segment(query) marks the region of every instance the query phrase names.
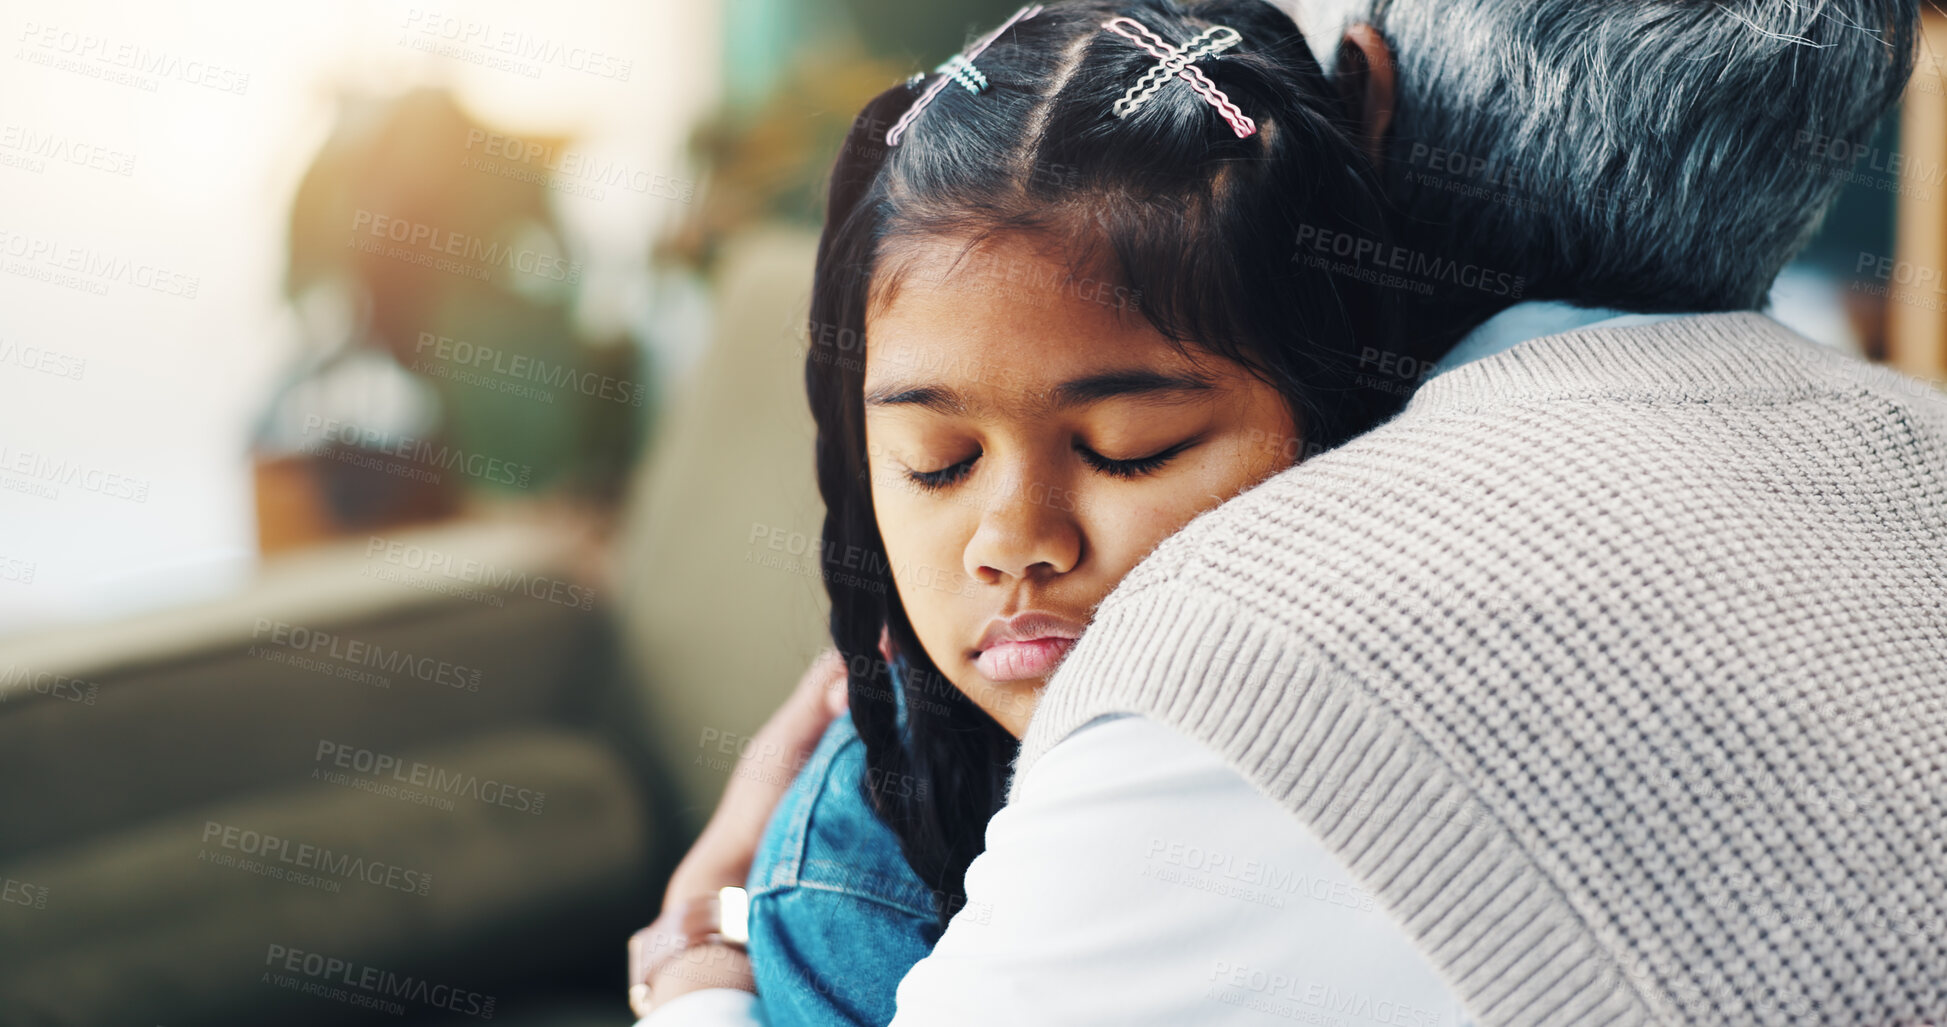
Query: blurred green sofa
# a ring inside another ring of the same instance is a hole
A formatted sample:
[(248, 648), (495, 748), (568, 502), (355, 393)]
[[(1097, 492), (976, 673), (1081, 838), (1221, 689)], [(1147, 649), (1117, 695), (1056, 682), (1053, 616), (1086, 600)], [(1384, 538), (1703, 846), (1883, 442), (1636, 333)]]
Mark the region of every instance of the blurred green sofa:
[[(722, 746), (754, 731), (823, 643), (823, 595), (815, 574), (751, 558), (771, 532), (817, 535), (819, 516), (802, 388), (802, 327), (815, 239), (784, 230), (757, 233), (731, 247), (717, 280), (711, 343), (680, 388), (635, 479), (608, 565), (594, 568), (545, 525), (463, 523), (319, 550), (275, 562), (240, 595), (114, 623), (0, 641), (0, 1025), (452, 1023), (628, 1024), (622, 993), (623, 940), (654, 913), (667, 872), (712, 807), (728, 773)], [(418, 550), (550, 587), (466, 586), (393, 557)]]

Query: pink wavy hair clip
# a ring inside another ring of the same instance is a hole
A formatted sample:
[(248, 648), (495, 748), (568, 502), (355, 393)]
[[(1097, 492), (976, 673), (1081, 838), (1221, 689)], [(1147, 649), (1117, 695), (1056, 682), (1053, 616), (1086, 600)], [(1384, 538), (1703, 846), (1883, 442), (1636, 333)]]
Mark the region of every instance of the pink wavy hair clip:
[(906, 112), (888, 131), (885, 138), (888, 146), (895, 146), (917, 117), (948, 84), (957, 81), (976, 94), (984, 93), (989, 86), (986, 78), (972, 63), (1000, 36), (1019, 22), (1035, 16), (1044, 9), (1040, 3), (1023, 7), (994, 30), (976, 42), (970, 49), (952, 57), (935, 69), (937, 77)]
[(1237, 44), (1242, 38), (1234, 29), (1222, 25), (1209, 27), (1181, 47), (1172, 45), (1141, 23), (1126, 15), (1106, 21), (1102, 27), (1129, 39), (1157, 58), (1159, 63), (1146, 71), (1112, 107), (1118, 118), (1126, 117), (1159, 90), (1172, 75), (1184, 81), (1223, 116), (1240, 139), (1257, 132), (1256, 123), (1246, 115), (1194, 65), (1195, 61), (1214, 55)]

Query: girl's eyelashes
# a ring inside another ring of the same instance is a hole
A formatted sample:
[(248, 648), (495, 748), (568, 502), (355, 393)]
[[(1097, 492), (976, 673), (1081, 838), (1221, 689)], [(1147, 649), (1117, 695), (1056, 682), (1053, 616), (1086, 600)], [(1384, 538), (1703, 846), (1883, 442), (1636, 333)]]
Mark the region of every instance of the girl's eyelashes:
[(958, 463), (936, 471), (922, 472), (908, 469), (907, 474), (908, 479), (923, 489), (930, 491), (942, 489), (961, 480), (971, 469), (973, 462), (980, 456), (978, 452), (972, 456)]
[[(1131, 479), (1152, 473), (1160, 469), (1176, 456), (1201, 441), (1202, 436), (1195, 436), (1148, 456), (1123, 460), (1111, 459), (1093, 451), (1079, 441), (1074, 444), (1074, 450), (1092, 469), (1115, 478)], [(937, 491), (957, 483), (965, 478), (981, 455), (977, 452), (964, 460), (939, 470), (922, 472), (909, 469), (905, 472), (908, 480), (925, 491)]]
[(1092, 451), (1078, 441), (1074, 447), (1083, 460), (1096, 470), (1116, 478), (1129, 479), (1152, 473), (1165, 465), (1173, 458), (1200, 440), (1200, 436), (1191, 438), (1148, 456), (1124, 460), (1110, 459)]

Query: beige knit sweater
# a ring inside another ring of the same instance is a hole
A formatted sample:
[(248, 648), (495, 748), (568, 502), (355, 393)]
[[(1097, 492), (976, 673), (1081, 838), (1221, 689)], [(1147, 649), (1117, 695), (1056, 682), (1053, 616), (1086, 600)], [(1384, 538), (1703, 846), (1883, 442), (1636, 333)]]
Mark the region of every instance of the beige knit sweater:
[(1392, 423), (1280, 475), (1198, 519), (1160, 546), (1107, 600), (1050, 685), (1022, 746), (1014, 781), (1049, 747), (1098, 714), (1123, 710), (1152, 717), (1204, 742), (1311, 828), (1397, 916), (1483, 1024), (1947, 1024), (1947, 400), (1923, 384), (1825, 351), (1758, 314), (1722, 314), (1540, 338), (1431, 379)]

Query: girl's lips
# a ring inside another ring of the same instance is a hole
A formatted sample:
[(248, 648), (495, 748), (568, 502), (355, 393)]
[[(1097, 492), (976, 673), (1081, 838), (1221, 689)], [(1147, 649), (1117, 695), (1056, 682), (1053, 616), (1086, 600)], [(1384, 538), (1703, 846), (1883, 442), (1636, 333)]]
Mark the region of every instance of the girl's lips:
[(1075, 642), (1073, 638), (1046, 637), (1023, 641), (1002, 641), (980, 652), (975, 659), (976, 670), (991, 681), (1013, 681), (1044, 678), (1051, 674)]

